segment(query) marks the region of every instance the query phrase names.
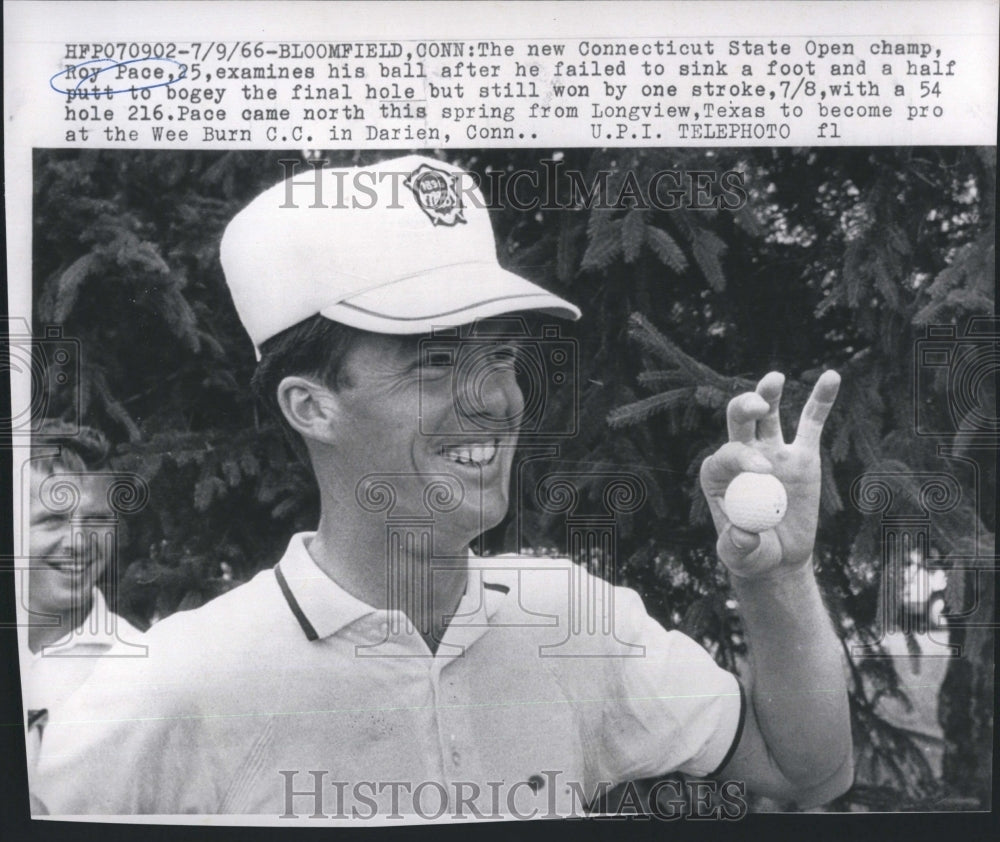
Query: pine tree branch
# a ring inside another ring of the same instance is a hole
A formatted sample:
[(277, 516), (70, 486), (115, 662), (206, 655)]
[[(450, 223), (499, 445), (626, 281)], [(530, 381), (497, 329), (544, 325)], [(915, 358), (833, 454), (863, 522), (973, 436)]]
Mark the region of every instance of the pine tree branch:
[(693, 395), (694, 390), (690, 388), (683, 388), (661, 393), (615, 409), (606, 417), (610, 427), (615, 428), (640, 423), (656, 412), (668, 409), (690, 399)]
[(745, 387), (753, 388), (754, 384), (742, 378), (727, 378), (687, 354), (658, 330), (641, 313), (633, 313), (630, 317), (629, 336), (637, 341), (665, 361), (672, 363), (688, 377), (688, 382), (692, 385), (710, 385), (726, 393), (732, 392), (734, 388)]

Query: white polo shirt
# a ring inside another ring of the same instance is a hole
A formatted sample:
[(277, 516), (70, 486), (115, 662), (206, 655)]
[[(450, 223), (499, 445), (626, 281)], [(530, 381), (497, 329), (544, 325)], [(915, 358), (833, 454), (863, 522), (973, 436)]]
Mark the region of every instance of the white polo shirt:
[(647, 615), (636, 592), (607, 585), (567, 560), (515, 557), (471, 558), (467, 590), (434, 656), (400, 612), (374, 609), (344, 591), (318, 568), (306, 549), (312, 533), (296, 534), (279, 564), (201, 608), (163, 619), (144, 636), (148, 659), (106, 659), (65, 707), (52, 713), (43, 746), (35, 794), (53, 815), (90, 814), (248, 813), (281, 817), (349, 819), (576, 815), (601, 787), (676, 770), (703, 776), (723, 766), (739, 738), (744, 710), (742, 691), (734, 676), (718, 667), (703, 648), (680, 632), (667, 632)]
[(80, 626), (37, 653), (26, 651), (21, 658), (21, 676), (23, 707), (26, 719), (26, 747), (29, 773), (37, 761), (41, 738), (51, 710), (60, 707), (86, 680), (98, 664), (100, 658), (121, 640), (135, 642), (142, 633), (122, 617), (111, 612), (102, 592), (95, 587), (90, 611)]

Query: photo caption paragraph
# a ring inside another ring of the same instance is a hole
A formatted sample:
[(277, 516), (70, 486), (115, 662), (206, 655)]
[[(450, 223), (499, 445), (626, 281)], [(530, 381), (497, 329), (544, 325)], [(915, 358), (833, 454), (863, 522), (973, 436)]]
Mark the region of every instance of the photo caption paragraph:
[(771, 145), (880, 144), (918, 133), (925, 143), (976, 116), (981, 70), (965, 36), (741, 37), (649, 37), (644, 38), (333, 41), (250, 41), (65, 43), (47, 85), (51, 112), (64, 146), (266, 146), (338, 148), (367, 144), (383, 146), (552, 145)]

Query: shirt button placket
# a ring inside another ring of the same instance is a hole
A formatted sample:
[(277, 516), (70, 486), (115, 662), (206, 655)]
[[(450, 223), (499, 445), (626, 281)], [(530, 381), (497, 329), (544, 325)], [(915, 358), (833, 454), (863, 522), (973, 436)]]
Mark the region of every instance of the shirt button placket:
[[(457, 732), (453, 728), (450, 722), (452, 712), (448, 706), (449, 700), (442, 685), (440, 664), (435, 663), (430, 672), (430, 677), (433, 689), (441, 755), (446, 778), (452, 784), (461, 777), (460, 771), (462, 759)], [(452, 798), (453, 788), (449, 785), (449, 798)]]

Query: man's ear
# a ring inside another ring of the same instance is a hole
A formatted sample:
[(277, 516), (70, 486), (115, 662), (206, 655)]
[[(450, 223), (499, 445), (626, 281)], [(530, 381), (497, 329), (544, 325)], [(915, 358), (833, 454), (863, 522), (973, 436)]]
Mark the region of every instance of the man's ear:
[(281, 380), (277, 388), (277, 402), (286, 420), (293, 429), (305, 438), (328, 444), (333, 442), (339, 405), (336, 395), (329, 387), (311, 378), (299, 376), (287, 376)]

